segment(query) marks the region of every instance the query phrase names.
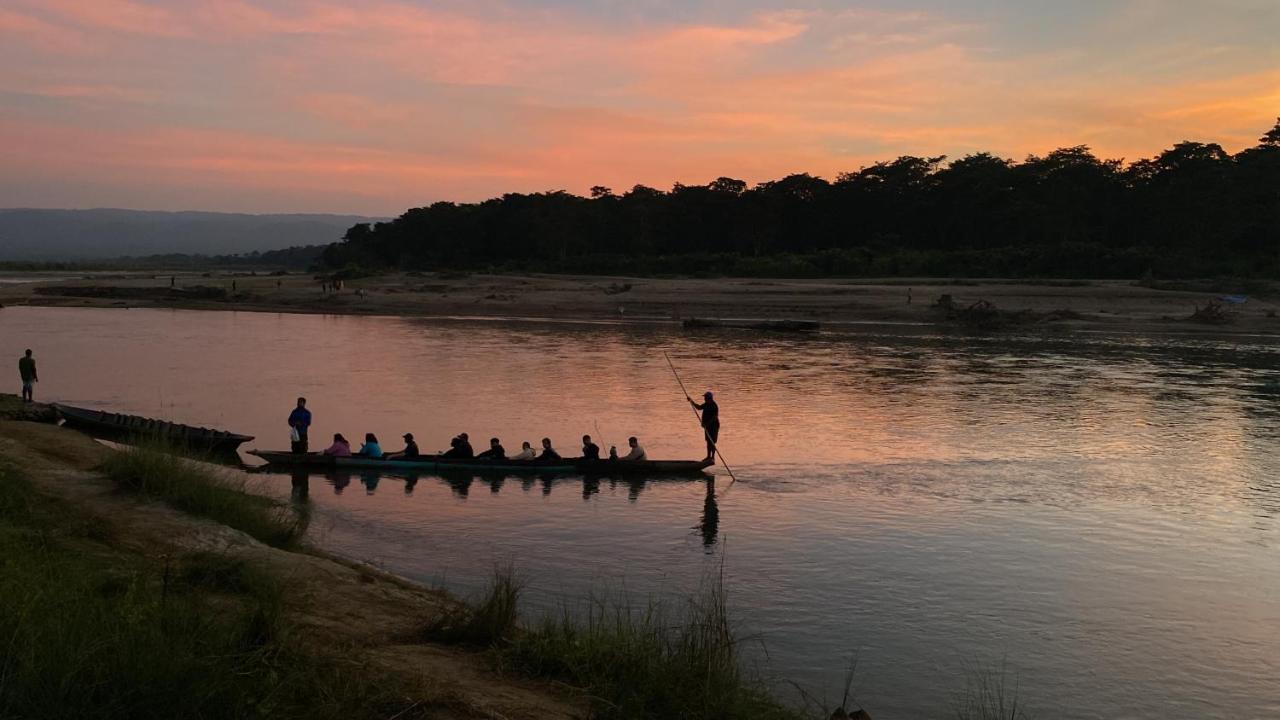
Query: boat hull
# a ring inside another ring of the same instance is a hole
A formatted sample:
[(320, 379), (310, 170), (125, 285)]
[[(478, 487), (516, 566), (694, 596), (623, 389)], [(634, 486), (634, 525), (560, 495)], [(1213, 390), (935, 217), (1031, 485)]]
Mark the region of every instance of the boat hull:
[(357, 457), (336, 457), (315, 453), (299, 453), (251, 450), (250, 454), (265, 460), (272, 465), (321, 469), (378, 469), (393, 472), (464, 472), (526, 474), (580, 474), (598, 476), (629, 475), (665, 476), (684, 475), (700, 475), (710, 463), (699, 461), (588, 461), (573, 459), (555, 462), (499, 460), (489, 460), (474, 458), (446, 458), (438, 456), (425, 456), (412, 460)]
[(114, 440), (154, 440), (193, 450), (199, 450), (217, 454), (234, 453), (241, 444), (253, 440), (253, 436), (243, 435), (220, 430), (191, 426), (138, 416), (122, 414), (58, 404), (53, 404), (54, 409), (68, 426), (83, 430), (93, 435)]

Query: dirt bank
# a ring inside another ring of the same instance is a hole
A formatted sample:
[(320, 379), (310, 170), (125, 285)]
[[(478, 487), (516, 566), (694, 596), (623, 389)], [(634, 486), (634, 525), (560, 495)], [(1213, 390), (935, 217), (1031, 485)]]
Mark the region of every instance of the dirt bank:
[(95, 469), (111, 450), (79, 433), (56, 426), (26, 422), (0, 421), (0, 457), (35, 482), (40, 492), (70, 502), (76, 510), (106, 525), (111, 550), (123, 561), (160, 564), (196, 551), (212, 551), (241, 559), (274, 574), (285, 583), (285, 619), (306, 642), (325, 652), (362, 664), (371, 673), (403, 682), (435, 718), (526, 718), (531, 720), (586, 717), (585, 705), (542, 684), (495, 675), (482, 655), (449, 647), (405, 641), (413, 629), (452, 600), (440, 593), (429, 591), (373, 569), (340, 562), (313, 552), (291, 552), (268, 547), (238, 531), (118, 492)]
[(595, 277), (550, 275), (482, 275), (400, 273), (347, 281), (340, 292), (325, 291), (310, 274), (280, 277), (239, 275), (181, 276), (159, 275), (127, 275), (0, 286), (0, 303), (108, 307), (164, 307), (285, 312), (422, 316), (461, 316), (664, 321), (693, 317), (726, 318), (786, 318), (816, 320), (826, 323), (947, 323), (946, 314), (932, 306), (942, 295), (950, 295), (955, 305), (965, 307), (984, 299), (1004, 312), (1023, 315), (1026, 324), (1054, 327), (1084, 327), (1123, 331), (1280, 333), (1279, 307), (1270, 287), (1241, 304), (1223, 304), (1221, 323), (1191, 322), (1194, 311), (1240, 289), (1211, 283), (1180, 283), (1146, 287), (1123, 281), (879, 280), (783, 280)]

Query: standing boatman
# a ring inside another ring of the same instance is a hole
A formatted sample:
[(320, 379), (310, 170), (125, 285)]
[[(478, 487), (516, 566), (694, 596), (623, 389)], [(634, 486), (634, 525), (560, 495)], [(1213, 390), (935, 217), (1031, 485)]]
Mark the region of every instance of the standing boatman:
[(288, 424), (293, 430), (293, 435), (291, 441), (291, 452), (296, 453), (308, 453), (308, 430), (312, 420), (311, 412), (306, 409), (306, 398), (298, 397), (296, 408), (292, 411), (288, 419)]
[(34, 383), (38, 382), (38, 376), (36, 366), (31, 349), (26, 349), (25, 354), (18, 362), (18, 367), (22, 385), (22, 397), (24, 402), (29, 403), (33, 403), (33, 395)]
[(700, 405), (690, 398), (689, 402), (695, 409), (701, 411), (700, 418), (706, 440), (707, 455), (705, 460), (714, 463), (720, 426), (718, 406), (711, 391), (706, 391), (703, 396), (705, 401)]

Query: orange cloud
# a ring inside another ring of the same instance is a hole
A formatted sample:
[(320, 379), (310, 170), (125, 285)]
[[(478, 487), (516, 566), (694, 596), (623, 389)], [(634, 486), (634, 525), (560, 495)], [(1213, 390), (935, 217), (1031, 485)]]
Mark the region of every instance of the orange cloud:
[(1076, 47), (995, 53), (990, 29), (927, 13), (858, 9), (760, 12), (731, 22), (610, 24), (561, 10), (524, 10), (502, 6), (447, 10), (385, 0), (351, 6), (328, 0), (173, 0), (14, 0), (12, 9), (0, 9), (0, 34), (10, 46), (0, 91), (22, 95), (1, 131), (15, 150), (0, 161), (8, 188), (34, 168), (54, 186), (59, 180), (114, 197), (121, 187), (189, 187), (191, 196), (294, 204), (274, 209), (320, 209), (342, 197), (358, 198), (356, 210), (387, 213), (435, 199), (475, 199), (515, 191), (698, 182), (726, 174), (758, 182), (793, 172), (836, 173), (900, 154), (959, 154), (981, 148), (1014, 157), (1087, 142), (1104, 154), (1136, 158), (1188, 137), (1241, 147), (1270, 126), (1280, 102), (1280, 72), (1231, 52), (1211, 52), (1214, 67), (1179, 73), (1177, 46), (1141, 46), (1101, 54)]

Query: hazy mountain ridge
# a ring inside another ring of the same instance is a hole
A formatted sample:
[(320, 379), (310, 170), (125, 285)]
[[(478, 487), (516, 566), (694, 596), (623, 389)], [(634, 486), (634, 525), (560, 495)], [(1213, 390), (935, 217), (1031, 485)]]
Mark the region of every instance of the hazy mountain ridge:
[(13, 208), (0, 210), (0, 260), (33, 261), (83, 260), (166, 254), (222, 255), (275, 250), (298, 246), (323, 245), (339, 240), (348, 228), (357, 223), (373, 222), (381, 219), (351, 215), (305, 214), (267, 214), (261, 215), (196, 211), (145, 211), (107, 208), (78, 210)]

